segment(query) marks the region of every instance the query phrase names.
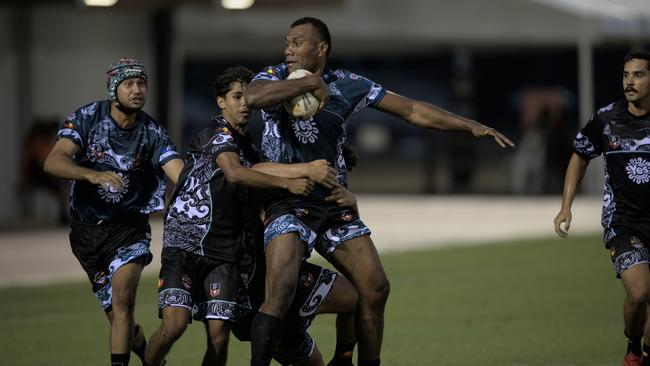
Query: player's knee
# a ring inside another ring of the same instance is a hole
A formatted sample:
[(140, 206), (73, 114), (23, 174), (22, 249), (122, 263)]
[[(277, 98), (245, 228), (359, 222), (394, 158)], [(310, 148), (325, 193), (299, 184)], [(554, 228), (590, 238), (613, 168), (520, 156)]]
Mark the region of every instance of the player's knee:
[(278, 281), (270, 287), (268, 296), (267, 301), (274, 309), (280, 310), (284, 312), (288, 309), (295, 296), (296, 290), (296, 284), (294, 280), (293, 284), (291, 281)]
[(121, 317), (126, 316), (132, 315), (134, 311), (135, 305), (135, 296), (124, 296), (122, 297), (113, 297), (112, 304), (112, 308), (113, 316)]
[(216, 334), (211, 334), (208, 339), (209, 345), (212, 351), (217, 355), (227, 351), (228, 344), (229, 340), (229, 332), (228, 331), (224, 332), (220, 332)]
[(184, 332), (187, 328), (189, 322), (179, 319), (168, 319), (163, 321), (163, 324), (161, 329), (161, 333), (165, 340), (169, 341), (174, 342), (179, 339)]
[(645, 288), (640, 287), (638, 288), (633, 288), (628, 291), (627, 296), (627, 301), (639, 307), (644, 307), (650, 303), (650, 292)]
[(115, 290), (114, 288), (112, 299), (112, 304), (113, 310), (121, 311), (132, 312), (135, 307), (135, 302), (136, 296), (135, 291), (123, 290)]
[(377, 280), (370, 286), (365, 290), (360, 291), (361, 300), (371, 306), (383, 306), (386, 302), (388, 298), (390, 291), (390, 283), (386, 277), (383, 277), (379, 280)]

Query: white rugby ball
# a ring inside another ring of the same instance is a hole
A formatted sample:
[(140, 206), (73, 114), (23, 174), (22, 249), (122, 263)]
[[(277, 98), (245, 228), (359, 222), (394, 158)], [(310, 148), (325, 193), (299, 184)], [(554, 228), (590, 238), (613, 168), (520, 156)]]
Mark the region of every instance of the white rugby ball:
[[(297, 118), (307, 118), (315, 115), (318, 111), (320, 100), (308, 91), (307, 93), (297, 96), (283, 104), (288, 113)], [(312, 73), (304, 69), (299, 69), (292, 72), (287, 78), (287, 80), (299, 79)]]

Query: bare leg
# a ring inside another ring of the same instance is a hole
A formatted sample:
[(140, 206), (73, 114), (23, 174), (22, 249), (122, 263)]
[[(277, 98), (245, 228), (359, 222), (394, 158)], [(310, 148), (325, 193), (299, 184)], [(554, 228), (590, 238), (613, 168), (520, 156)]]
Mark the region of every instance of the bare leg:
[(337, 248), (328, 260), (353, 283), (359, 295), (356, 317), (357, 321), (356, 327), (359, 346), (359, 362), (379, 360), (383, 331), (384, 308), (389, 294), (389, 283), (376, 250), (369, 236), (361, 236), (345, 242)]
[(202, 364), (204, 366), (225, 366), (226, 364), (229, 339), (230, 327), (228, 322), (221, 320), (208, 320), (205, 322), (207, 338), (207, 349)]
[(133, 343), (134, 327), (134, 311), (136, 294), (143, 266), (137, 263), (128, 263), (118, 269), (112, 276), (112, 309), (109, 318), (111, 324), (110, 339), (110, 349), (112, 354), (126, 354), (130, 353)]
[(650, 272), (647, 264), (641, 264), (632, 267), (624, 271), (621, 275), (621, 280), (626, 292), (626, 296), (623, 308), (625, 328), (626, 334), (632, 338), (639, 338), (643, 335), (647, 317), (647, 310), (650, 292)]
[(317, 314), (328, 313), (336, 313), (336, 351), (327, 366), (352, 365), (353, 350), (356, 344), (355, 319), (355, 312), (358, 302), (358, 295), (356, 290), (347, 278), (339, 274), (330, 292), (323, 303), (317, 310)]
[(152, 335), (145, 352), (145, 356), (146, 364), (153, 366), (159, 365), (171, 348), (174, 342), (178, 340), (187, 328), (189, 321), (190, 314), (188, 309), (181, 307), (168, 306), (162, 309), (162, 314), (163, 318), (160, 327)]
[(282, 319), (287, 311), (295, 296), (299, 270), (305, 246), (299, 239), (296, 233), (287, 233), (274, 238), (266, 249), (266, 262), (265, 299), (253, 321), (251, 331), (251, 348), (252, 358), (251, 365), (258, 366), (266, 366), (270, 364), (273, 349), (282, 332)]

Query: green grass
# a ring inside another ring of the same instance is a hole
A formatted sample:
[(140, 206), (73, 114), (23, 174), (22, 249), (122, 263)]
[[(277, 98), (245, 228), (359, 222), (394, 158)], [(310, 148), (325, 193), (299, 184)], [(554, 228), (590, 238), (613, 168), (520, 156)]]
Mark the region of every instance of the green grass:
[[(598, 237), (577, 237), (567, 240), (539, 240), (514, 242), (484, 246), (452, 248), (382, 255), (382, 259), (391, 282), (391, 293), (387, 307), (382, 361), (384, 365), (499, 365), (509, 366), (542, 365), (614, 365), (619, 363), (625, 346), (622, 331), (622, 288), (614, 276), (608, 256)], [(108, 365), (107, 335), (108, 325), (86, 282), (60, 285), (0, 289), (0, 365)], [(203, 325), (194, 323), (168, 355), (168, 365), (199, 365), (204, 348)], [(156, 278), (143, 277), (139, 290), (136, 315), (149, 336), (158, 324), (156, 302)], [(334, 317), (324, 316), (316, 321), (311, 330), (326, 358), (332, 354), (334, 343)], [(229, 365), (249, 365), (249, 345), (238, 342), (233, 337), (229, 358)]]

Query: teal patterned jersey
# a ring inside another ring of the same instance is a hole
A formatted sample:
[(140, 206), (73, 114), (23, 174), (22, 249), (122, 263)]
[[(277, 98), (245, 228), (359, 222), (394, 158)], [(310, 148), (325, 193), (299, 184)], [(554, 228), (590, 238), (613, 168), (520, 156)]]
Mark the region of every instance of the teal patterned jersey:
[[(328, 69), (323, 72), (322, 78), (329, 88), (330, 98), (328, 104), (313, 117), (303, 118), (297, 118), (288, 114), (281, 105), (262, 109), (262, 116), (264, 123), (264, 129), (262, 141), (262, 153), (266, 161), (282, 163), (292, 163), (307, 162), (319, 159), (326, 159), (337, 169), (339, 182), (347, 186), (347, 172), (343, 155), (343, 146), (346, 140), (346, 121), (354, 113), (366, 107), (376, 107), (386, 93), (385, 89), (380, 85), (366, 78), (342, 69)], [(288, 75), (287, 64), (266, 67), (253, 80), (284, 80)], [(314, 194), (319, 195), (318, 188)]]
[(84, 106), (67, 117), (58, 133), (57, 139), (67, 138), (80, 147), (73, 160), (80, 166), (99, 171), (113, 171), (122, 177), (124, 184), (121, 188), (111, 186), (104, 188), (86, 181), (72, 181), (70, 195), (71, 217), (76, 221), (93, 223), (118, 219), (136, 215), (145, 215), (163, 209), (166, 181), (162, 166), (172, 159), (179, 158), (176, 148), (168, 136), (166, 130), (144, 111), (137, 112), (136, 124), (126, 130), (118, 126), (110, 114), (111, 106), (110, 101), (99, 101)]

